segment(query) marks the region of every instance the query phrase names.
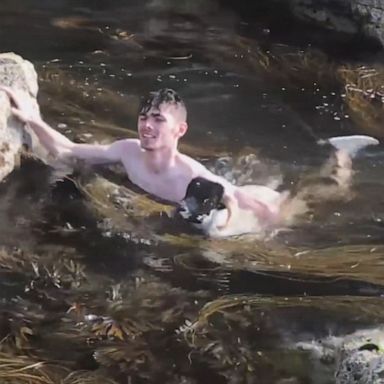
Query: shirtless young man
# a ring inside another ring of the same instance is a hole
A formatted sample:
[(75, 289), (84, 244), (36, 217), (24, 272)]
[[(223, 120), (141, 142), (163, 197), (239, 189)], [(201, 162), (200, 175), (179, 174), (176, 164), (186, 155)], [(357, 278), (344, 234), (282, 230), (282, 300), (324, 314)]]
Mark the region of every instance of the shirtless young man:
[(176, 92), (170, 89), (163, 89), (152, 93), (140, 106), (138, 121), (138, 139), (123, 139), (106, 145), (94, 144), (79, 144), (73, 142), (43, 121), (41, 117), (32, 112), (27, 100), (9, 88), (0, 87), (0, 91), (4, 91), (9, 97), (13, 105), (12, 111), (15, 116), (28, 125), (36, 134), (42, 144), (54, 155), (63, 161), (69, 158), (75, 158), (98, 163), (122, 163), (131, 182), (147, 192), (169, 202), (180, 203), (184, 197), (189, 183), (194, 177), (203, 177), (209, 180), (217, 182), (224, 186), (224, 201), (227, 206), (235, 204), (242, 208), (253, 211), (260, 221), (271, 222), (276, 220), (277, 212), (250, 194), (211, 172), (203, 165), (190, 157), (179, 152), (178, 147), (179, 139), (184, 136), (188, 129), (186, 108), (184, 102)]

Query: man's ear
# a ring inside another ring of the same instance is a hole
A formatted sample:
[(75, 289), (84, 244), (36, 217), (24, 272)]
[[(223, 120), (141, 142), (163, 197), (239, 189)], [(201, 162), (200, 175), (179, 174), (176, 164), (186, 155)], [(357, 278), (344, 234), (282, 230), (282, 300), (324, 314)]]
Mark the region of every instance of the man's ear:
[(178, 135), (179, 138), (183, 136), (184, 136), (188, 129), (188, 125), (187, 122), (181, 122), (179, 126), (179, 130)]

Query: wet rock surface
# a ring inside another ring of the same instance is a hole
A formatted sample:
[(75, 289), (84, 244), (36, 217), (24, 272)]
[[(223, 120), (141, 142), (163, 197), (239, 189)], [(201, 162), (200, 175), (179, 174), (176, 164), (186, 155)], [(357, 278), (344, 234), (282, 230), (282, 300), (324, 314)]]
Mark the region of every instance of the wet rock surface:
[(382, 350), (384, 339), (384, 333), (382, 328), (378, 329), (359, 331), (354, 334), (347, 336), (343, 342), (338, 352), (338, 366), (336, 376), (336, 384), (379, 384), (384, 382), (384, 355)]
[(382, 348), (384, 339), (383, 328), (380, 326), (376, 328), (361, 329), (343, 336), (330, 336), (324, 339), (310, 342), (301, 342), (295, 345), (300, 349), (306, 350), (311, 353), (313, 366), (319, 378), (316, 382), (323, 382), (321, 378), (327, 371), (329, 376), (333, 370), (336, 384), (379, 384), (383, 383), (384, 377), (384, 356)]
[(334, 1), (326, 0), (321, 1), (305, 0), (292, 0), (291, 4), (294, 14), (300, 18), (310, 21), (314, 21), (327, 28), (342, 32), (357, 34), (362, 33), (379, 41), (384, 45), (384, 30), (382, 22), (384, 18), (384, 2), (379, 0), (332, 0)]
[[(24, 129), (24, 125), (19, 121), (11, 116), (11, 107), (8, 98), (4, 92), (0, 92), (0, 180), (2, 180), (18, 165), (20, 153), (24, 145), (31, 147), (32, 143), (32, 139), (29, 133)], [(2, 53), (0, 56), (0, 85), (10, 87), (18, 92), (27, 94), (30, 98), (31, 104), (36, 113), (39, 113), (39, 107), (36, 100), (38, 90), (37, 75), (35, 70), (32, 64), (16, 54), (10, 53)]]
[(291, 15), (293, 19), (304, 21), (309, 27), (318, 26), (327, 30), (332, 31), (351, 36), (357, 44), (361, 44), (361, 40), (367, 39), (377, 43), (381, 47), (384, 43), (384, 29), (383, 25), (384, 13), (384, 1), (380, 0), (287, 0), (260, 1), (255, 4), (246, 0), (235, 4), (234, 2), (221, 0), (233, 7), (239, 9), (246, 15), (252, 14), (253, 16), (262, 15), (271, 23), (271, 29), (264, 28), (263, 33), (273, 33), (275, 28), (280, 29), (279, 23), (273, 23), (275, 19), (280, 20), (280, 24), (288, 26), (296, 28), (295, 21), (292, 24), (289, 20)]

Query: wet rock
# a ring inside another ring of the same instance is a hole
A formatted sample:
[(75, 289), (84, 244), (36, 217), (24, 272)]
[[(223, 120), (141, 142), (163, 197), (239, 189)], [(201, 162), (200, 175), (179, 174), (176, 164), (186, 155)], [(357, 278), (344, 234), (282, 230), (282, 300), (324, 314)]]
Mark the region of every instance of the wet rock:
[(384, 354), (383, 350), (384, 342), (384, 328), (374, 328), (370, 329), (359, 330), (345, 336), (330, 336), (321, 340), (309, 342), (300, 342), (296, 344), (297, 348), (310, 352), (312, 357), (312, 368), (317, 379), (315, 382), (323, 383), (322, 378), (331, 376), (333, 371), (336, 384), (384, 384)]
[(295, 16), (311, 22), (315, 22), (324, 27), (341, 32), (352, 34), (359, 34), (361, 32), (367, 36), (379, 41), (384, 46), (384, 0), (290, 0), (291, 8)]
[[(241, 0), (237, 2), (229, 0), (220, 0), (232, 4), (243, 13), (248, 16), (251, 14), (256, 16), (262, 14), (266, 15), (271, 20), (281, 20), (284, 24), (290, 17), (307, 22), (311, 25), (316, 25), (332, 31), (360, 38), (357, 40), (363, 40), (364, 44), (371, 40), (384, 46), (384, 0), (260, 0), (256, 2), (247, 0)], [(270, 32), (269, 28), (265, 28), (261, 33), (265, 34)], [(370, 46), (374, 48), (376, 44)], [(273, 33), (273, 26), (271, 30)]]
[(384, 384), (384, 355), (383, 351), (384, 341), (384, 329), (378, 329), (359, 331), (346, 337), (340, 348), (337, 352), (337, 357), (338, 365), (336, 375), (336, 384)]
[[(36, 141), (31, 134), (25, 129), (23, 124), (18, 120), (12, 117), (9, 100), (4, 92), (0, 92), (0, 181), (4, 179), (18, 164), (22, 150), (25, 145), (30, 148)], [(30, 101), (30, 105), (34, 113), (39, 114), (39, 107), (36, 98), (38, 90), (37, 75), (32, 64), (16, 54), (10, 53), (2, 53), (0, 56), (0, 85), (11, 87), (21, 93), (26, 94)]]

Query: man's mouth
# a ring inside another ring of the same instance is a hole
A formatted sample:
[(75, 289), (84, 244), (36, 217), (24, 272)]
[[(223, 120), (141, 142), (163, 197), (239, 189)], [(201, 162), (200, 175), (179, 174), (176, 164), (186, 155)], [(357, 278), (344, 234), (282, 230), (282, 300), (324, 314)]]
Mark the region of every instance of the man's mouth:
[(152, 134), (148, 133), (143, 133), (140, 135), (144, 138), (149, 138), (153, 139), (157, 137), (156, 136)]

